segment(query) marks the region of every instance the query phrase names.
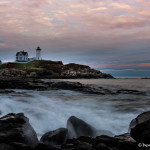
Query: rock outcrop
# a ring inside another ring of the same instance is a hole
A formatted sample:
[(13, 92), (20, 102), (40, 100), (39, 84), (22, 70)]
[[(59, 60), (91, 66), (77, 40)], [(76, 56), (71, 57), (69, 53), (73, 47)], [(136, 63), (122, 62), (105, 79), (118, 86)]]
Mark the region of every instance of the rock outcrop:
[(47, 145), (52, 145), (56, 147), (59, 145), (61, 145), (65, 143), (68, 137), (67, 138), (68, 132), (69, 131), (65, 128), (60, 128), (54, 131), (51, 131), (46, 133), (41, 137), (40, 141), (46, 144)]
[(113, 136), (113, 133), (109, 132), (111, 131), (103, 130), (98, 130), (90, 125), (84, 121), (74, 116), (71, 116), (67, 121), (68, 137), (69, 138), (77, 138), (81, 136), (87, 136), (94, 137), (102, 135), (106, 135)]
[(86, 93), (97, 94), (105, 95), (106, 94), (114, 94), (113, 92), (107, 89), (93, 85), (88, 85), (82, 84), (78, 82), (61, 81), (42, 79), (44, 80), (38, 79), (24, 79), (24, 80), (17, 78), (1, 78), (0, 81), (0, 89), (19, 89), (42, 90), (57, 90), (61, 89), (66, 90), (70, 90), (82, 92)]
[[(41, 90), (45, 91), (52, 90), (57, 90), (61, 89), (65, 90), (69, 90), (86, 93), (93, 94), (105, 95), (108, 94), (114, 95), (121, 94), (127, 94), (139, 95), (140, 92), (142, 96), (143, 95), (146, 95), (146, 93), (141, 91), (131, 92), (131, 90), (130, 89), (128, 94), (128, 91), (129, 90), (123, 90), (118, 92), (118, 90), (114, 91), (114, 89), (112, 92), (112, 90), (101, 87), (97, 86), (99, 85), (86, 84), (82, 84), (78, 82), (73, 82), (57, 80), (45, 79), (31, 79), (27, 78), (27, 79), (18, 78), (14, 78), (0, 77), (0, 95), (4, 93), (11, 94), (16, 93), (12, 90), (7, 90), (10, 89), (19, 89), (36, 90)], [(125, 91), (127, 92), (124, 92)]]
[(95, 137), (97, 134), (97, 130), (93, 127), (82, 120), (74, 116), (73, 116), (69, 118), (67, 122), (67, 126), (68, 132), (69, 137), (67, 138), (78, 138), (80, 136), (88, 136)]
[(92, 69), (88, 66), (84, 65), (81, 65), (72, 63), (70, 64), (64, 65), (62, 68), (62, 69), (60, 77), (63, 78), (114, 78), (109, 74), (105, 74), (97, 70), (93, 69)]
[(146, 144), (150, 143), (150, 111), (146, 112), (145, 112), (141, 114), (131, 121), (130, 126), (130, 131), (131, 129), (130, 133), (133, 139), (135, 139), (137, 142), (142, 143), (148, 143)]
[(36, 133), (32, 127), (29, 123), (29, 119), (28, 118), (24, 116), (25, 115), (21, 113), (19, 114), (9, 114), (5, 116), (0, 118), (0, 143), (9, 143), (7, 144), (14, 142), (23, 143), (30, 146), (30, 147), (34, 148), (38, 143), (38, 141)]
[(7, 68), (7, 64), (6, 66), (2, 65), (0, 68), (0, 76), (7, 77), (31, 78), (39, 78), (56, 79), (61, 78), (65, 79), (72, 78), (89, 78), (87, 79), (96, 78), (112, 78), (114, 77), (109, 74), (106, 74), (94, 69), (90, 68), (89, 66), (76, 64), (71, 63), (73, 64), (62, 65), (64, 64), (60, 61), (57, 62), (53, 61), (49, 61), (39, 60), (41, 61), (36, 61), (30, 62), (26, 64), (11, 63), (12, 68)]

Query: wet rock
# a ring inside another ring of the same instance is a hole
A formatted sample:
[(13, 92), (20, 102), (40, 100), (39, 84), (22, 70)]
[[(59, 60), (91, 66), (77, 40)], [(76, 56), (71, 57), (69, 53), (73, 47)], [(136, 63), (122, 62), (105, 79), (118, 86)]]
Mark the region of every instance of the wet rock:
[(82, 136), (86, 137), (91, 136), (89, 137), (94, 137), (98, 136), (103, 135), (113, 136), (113, 133), (109, 131), (105, 130), (97, 130), (93, 127), (82, 120), (74, 116), (73, 116), (69, 118), (67, 122), (68, 136), (68, 138), (75, 138), (82, 137)]
[(103, 143), (100, 143), (96, 145), (95, 150), (113, 150), (107, 146)]
[(0, 143), (0, 150), (16, 150), (16, 149), (9, 145), (5, 143)]
[(77, 118), (78, 117), (73, 116), (71, 117), (67, 120), (68, 137), (69, 138), (78, 138), (80, 136), (88, 136), (95, 137), (97, 133), (97, 130), (93, 127), (82, 120)]
[(45, 133), (41, 138), (40, 141), (48, 145), (53, 145), (54, 146), (61, 145), (65, 143), (67, 139), (67, 135), (68, 131), (66, 128), (59, 128), (59, 129)]
[(26, 144), (13, 142), (14, 143), (10, 143), (10, 147), (11, 145), (14, 149), (15, 147), (15, 150), (32, 150), (34, 149), (27, 145)]
[(23, 143), (30, 146), (30, 147), (34, 148), (38, 143), (37, 135), (36, 134), (34, 130), (31, 125), (30, 126), (29, 119), (26, 117), (25, 117), (23, 113), (19, 113), (21, 114), (9, 114), (5, 116), (0, 118), (0, 143), (10, 143), (14, 142)]
[(0, 94), (6, 94), (15, 93), (13, 90), (0, 90)]
[(104, 135), (100, 136), (99, 136), (95, 138), (95, 143), (94, 141), (93, 147), (96, 147), (99, 143), (103, 143), (104, 144), (108, 147), (117, 147), (118, 143), (118, 139)]
[(84, 142), (81, 142), (77, 140), (72, 144), (66, 144), (62, 145), (61, 150), (93, 150), (92, 147), (92, 145), (88, 143)]
[(90, 144), (93, 145), (94, 141), (94, 139), (88, 136), (81, 136), (76, 139), (81, 142), (85, 142)]
[(141, 91), (135, 90), (121, 89), (123, 90), (117, 90), (117, 92), (115, 93), (120, 94), (128, 94), (141, 95), (146, 95), (146, 93)]
[(137, 125), (146, 121), (150, 119), (150, 111), (146, 111), (148, 112), (144, 112), (139, 115), (134, 119), (131, 121), (129, 128), (130, 131), (132, 127), (133, 128)]
[(131, 137), (130, 133), (126, 133), (121, 135), (116, 135), (115, 138), (122, 141), (133, 142), (137, 142)]
[(136, 117), (136, 118), (131, 121), (129, 129), (130, 129), (130, 133), (133, 139), (135, 139), (137, 142), (150, 143), (150, 111), (148, 111), (143, 113), (142, 113)]
[(43, 143), (39, 143), (35, 148), (35, 150), (60, 150), (57, 148), (53, 147), (50, 145), (46, 145)]
[(23, 89), (40, 90), (54, 90), (58, 89), (69, 90), (77, 91), (86, 93), (97, 94), (103, 95), (108, 94), (114, 94), (113, 92), (107, 89), (102, 88), (95, 85), (90, 85), (82, 84), (78, 82), (61, 81), (46, 79), (22, 79), (24, 80), (17, 78), (0, 78), (0, 89)]
[(99, 87), (95, 85), (90, 85), (82, 84), (78, 82), (61, 81), (60, 81), (54, 81), (56, 82), (52, 82), (49, 84), (51, 88), (68, 90), (78, 91), (81, 92), (95, 94), (99, 94), (103, 95), (108, 94), (114, 94), (113, 92), (107, 89), (105, 89), (101, 87)]
[(138, 150), (139, 148), (137, 144), (138, 143), (125, 141), (124, 142), (120, 141), (118, 144), (117, 148), (120, 150)]
[(150, 120), (148, 120), (144, 122), (136, 125), (133, 129), (132, 127), (130, 133), (132, 137), (132, 138), (136, 140), (137, 142), (142, 143), (150, 143)]
[(126, 141), (126, 139), (122, 138), (111, 137), (103, 135), (103, 136), (96, 137), (95, 141), (93, 145), (93, 149), (94, 148), (98, 150), (101, 149), (99, 150), (103, 149), (101, 150), (105, 149), (104, 150), (106, 149), (107, 150), (137, 150), (138, 148), (137, 144), (136, 142)]

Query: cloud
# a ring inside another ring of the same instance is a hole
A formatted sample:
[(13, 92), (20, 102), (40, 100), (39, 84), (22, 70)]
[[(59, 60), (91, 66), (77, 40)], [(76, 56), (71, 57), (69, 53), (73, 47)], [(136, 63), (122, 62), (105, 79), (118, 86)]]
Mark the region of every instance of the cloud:
[[(137, 0), (133, 1), (125, 0), (104, 0), (101, 1), (97, 0), (78, 0), (74, 1), (68, 0), (58, 0), (60, 1), (52, 0), (20, 0), (22, 1), (14, 0), (6, 0), (4, 1), (0, 1), (0, 27), (1, 39), (6, 42), (0, 42), (0, 55), (4, 57), (9, 57), (8, 53), (12, 55), (11, 58), (4, 58), (7, 59), (14, 59), (14, 53), (19, 50), (26, 49), (30, 51), (31, 55), (34, 55), (34, 48), (39, 44), (43, 49), (43, 55), (46, 59), (55, 58), (62, 59), (67, 62), (86, 62), (94, 68), (122, 67), (149, 67), (149, 64), (144, 64), (140, 63), (140, 60), (146, 60), (150, 54), (149, 49), (149, 44), (150, 34), (149, 30), (150, 26), (150, 9), (148, 6), (149, 2), (146, 0)], [(139, 61), (137, 66), (136, 65), (135, 61)], [(113, 62), (118, 61), (118, 64)], [(95, 61), (95, 63), (91, 62)]]
[(103, 69), (108, 68), (120, 68), (124, 70), (133, 70), (133, 68), (137, 68), (138, 67), (143, 68), (150, 67), (150, 63), (141, 63), (137, 64), (104, 64), (90, 65), (92, 68), (105, 68)]
[(13, 60), (2, 60), (2, 64), (3, 63), (13, 62)]

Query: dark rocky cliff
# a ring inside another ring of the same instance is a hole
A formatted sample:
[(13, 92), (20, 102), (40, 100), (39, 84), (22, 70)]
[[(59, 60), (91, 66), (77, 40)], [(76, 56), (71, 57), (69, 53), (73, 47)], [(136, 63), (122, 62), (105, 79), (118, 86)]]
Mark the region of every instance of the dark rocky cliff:
[(57, 62), (53, 61), (47, 61), (41, 60), (43, 61), (36, 61), (30, 62), (25, 64), (13, 63), (10, 65), (4, 65), (0, 67), (0, 76), (14, 77), (18, 77), (37, 78), (63, 78), (61, 79), (70, 78), (91, 78), (95, 79), (102, 78), (112, 78), (114, 77), (109, 74), (106, 74), (94, 69), (90, 68), (89, 66), (76, 64), (73, 63), (65, 65), (60, 61)]

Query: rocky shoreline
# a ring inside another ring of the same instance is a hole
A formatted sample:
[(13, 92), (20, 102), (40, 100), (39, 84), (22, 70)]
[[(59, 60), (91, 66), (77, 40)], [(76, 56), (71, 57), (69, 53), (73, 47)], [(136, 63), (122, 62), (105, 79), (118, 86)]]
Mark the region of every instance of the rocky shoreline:
[[(63, 81), (59, 80), (43, 79), (34, 79), (36, 78), (30, 79), (14, 78), (10, 78), (2, 77), (4, 78), (0, 78), (0, 94), (5, 93), (5, 91), (8, 95), (8, 93), (12, 93), (12, 90), (7, 90), (10, 89), (17, 89), (34, 90), (41, 90), (45, 91), (52, 90), (69, 90), (91, 94), (98, 94), (103, 95), (110, 94), (108, 95), (114, 94), (112, 95), (125, 94), (142, 95), (146, 95), (146, 93), (142, 91), (135, 90), (131, 90), (123, 89), (112, 90), (95, 85), (91, 84), (82, 84), (78, 82)], [(6, 91), (4, 90), (7, 89)]]
[(66, 128), (60, 128), (56, 130), (47, 132), (38, 141), (37, 135), (32, 126), (30, 125), (29, 120), (23, 113), (15, 114), (12, 113), (7, 115), (0, 118), (0, 150), (132, 150), (149, 149), (148, 145), (150, 142), (150, 111), (141, 114), (131, 121), (129, 126), (130, 132), (125, 134), (121, 135), (114, 136), (110, 131), (97, 130), (93, 127), (82, 120), (72, 115), (68, 120), (66, 124)]
[[(150, 111), (141, 114), (131, 121), (129, 128), (129, 133), (125, 133), (121, 135), (114, 135), (112, 131), (102, 130), (98, 130), (91, 125), (90, 125), (79, 118), (72, 116), (68, 119), (66, 124), (66, 128), (61, 128), (45, 133), (39, 140), (33, 126), (30, 125), (29, 120), (23, 113), (16, 114), (12, 113), (7, 115), (0, 118), (0, 150), (132, 150), (149, 149), (150, 137)], [(108, 94), (110, 95), (125, 94), (142, 95), (146, 95), (146, 93), (142, 91), (121, 89), (117, 90), (112, 90), (97, 86), (97, 85), (82, 84), (78, 82), (73, 82), (57, 80), (43, 79), (38, 79), (32, 78), (28, 79), (16, 78), (10, 78), (2, 77), (0, 80), (0, 95), (12, 95), (19, 94), (12, 89), (40, 90), (44, 91), (55, 90), (69, 90), (91, 94), (95, 94), (104, 95)]]

